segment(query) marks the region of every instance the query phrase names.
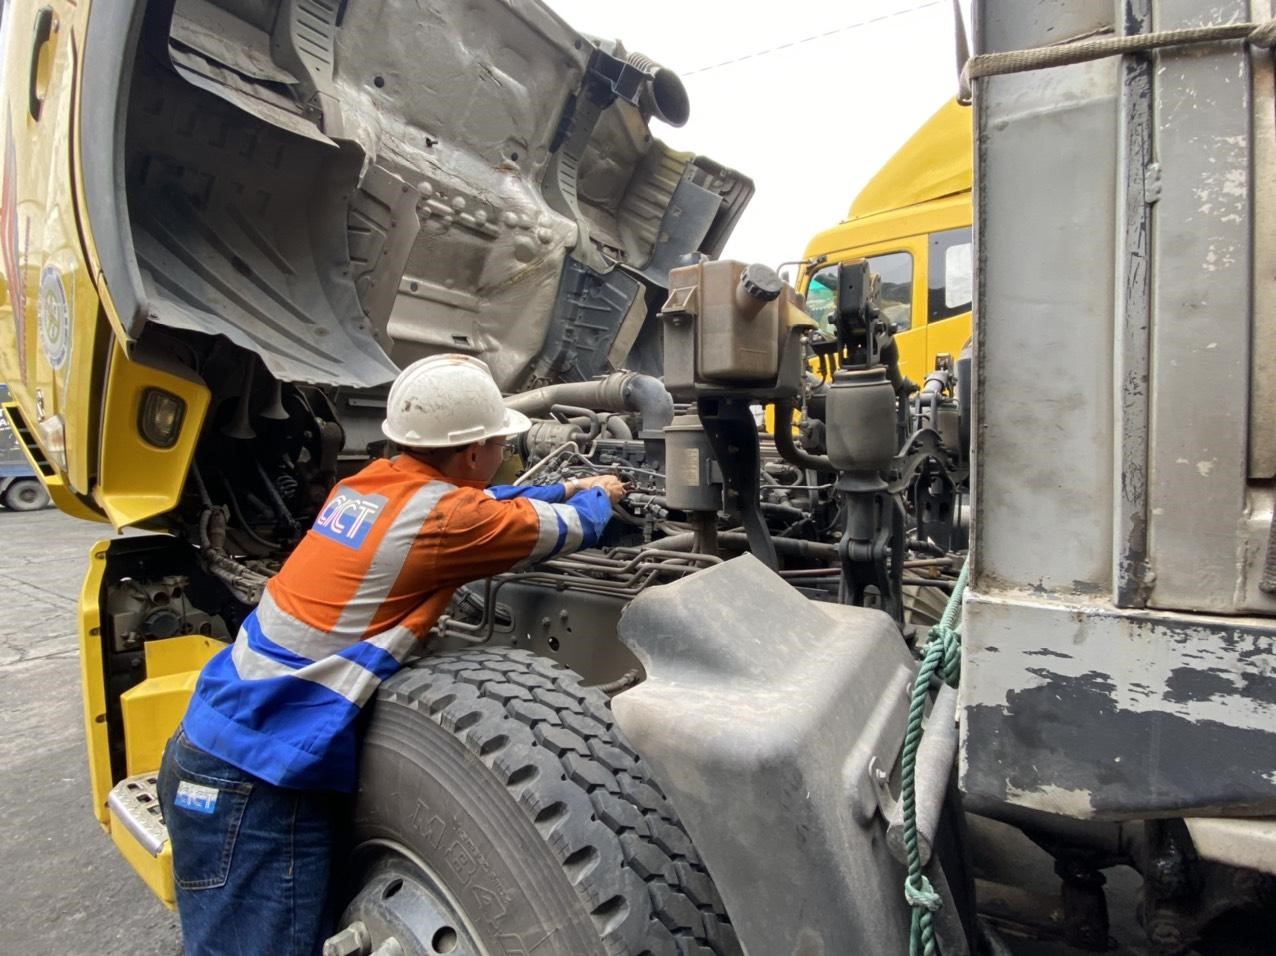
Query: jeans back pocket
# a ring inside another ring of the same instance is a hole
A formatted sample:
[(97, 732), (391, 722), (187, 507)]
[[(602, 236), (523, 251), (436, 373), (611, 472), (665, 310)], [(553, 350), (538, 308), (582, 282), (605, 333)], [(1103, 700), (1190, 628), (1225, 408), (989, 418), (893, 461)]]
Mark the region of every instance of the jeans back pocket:
[(159, 781), (160, 799), (173, 851), (174, 878), (179, 887), (186, 890), (218, 888), (226, 884), (236, 843), (253, 786), (237, 769), (193, 747), (180, 734), (170, 744), (165, 753)]

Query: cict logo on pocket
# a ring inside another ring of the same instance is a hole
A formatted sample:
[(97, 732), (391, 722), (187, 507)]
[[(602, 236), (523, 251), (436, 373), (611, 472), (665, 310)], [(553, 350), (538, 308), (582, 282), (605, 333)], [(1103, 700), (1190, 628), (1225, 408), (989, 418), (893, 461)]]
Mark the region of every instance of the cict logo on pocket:
[(344, 546), (354, 549), (361, 547), (369, 531), (385, 507), (388, 499), (380, 495), (360, 495), (343, 486), (339, 486), (336, 492), (323, 509), (314, 524), (313, 529), (318, 533)]
[(179, 785), (174, 802), (176, 807), (203, 814), (210, 815), (214, 813), (220, 791), (215, 788), (183, 781)]

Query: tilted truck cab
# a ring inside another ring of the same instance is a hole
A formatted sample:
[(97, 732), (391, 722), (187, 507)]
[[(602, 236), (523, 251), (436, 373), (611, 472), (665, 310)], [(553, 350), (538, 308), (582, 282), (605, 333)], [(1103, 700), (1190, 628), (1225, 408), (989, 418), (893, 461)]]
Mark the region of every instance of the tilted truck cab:
[(307, 527), (335, 479), (378, 454), (386, 386), (400, 367), (428, 353), (459, 352), (482, 357), (506, 392), (584, 380), (621, 368), (619, 409), (643, 407), (641, 373), (660, 370), (660, 340), (652, 302), (662, 300), (669, 267), (693, 255), (716, 255), (753, 191), (749, 179), (708, 159), (673, 150), (656, 138), (652, 118), (681, 126), (689, 106), (677, 76), (617, 43), (583, 38), (544, 5), (295, 2), (8, 2), (3, 13), (5, 96), (1, 193), (4, 290), (0, 365), (14, 393), (5, 410), (60, 508), (77, 516), (165, 533), (103, 542), (92, 550), (81, 610), (85, 715), (94, 810), (124, 854), (166, 903), (173, 900), (172, 872), (150, 780), (203, 662), (232, 637), (265, 579)]

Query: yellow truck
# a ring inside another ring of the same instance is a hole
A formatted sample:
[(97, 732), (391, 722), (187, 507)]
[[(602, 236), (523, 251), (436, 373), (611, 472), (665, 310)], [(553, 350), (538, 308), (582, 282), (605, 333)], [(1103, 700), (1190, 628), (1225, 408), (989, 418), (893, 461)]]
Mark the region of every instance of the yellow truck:
[[(948, 105), (859, 198), (849, 223), (817, 238), (797, 290), (764, 265), (715, 260), (754, 189), (744, 174), (659, 142), (656, 122), (685, 123), (690, 105), (679, 79), (647, 56), (577, 33), (541, 3), (293, 0), (11, 0), (2, 7), (0, 378), (12, 389), (3, 413), (61, 510), (104, 523), (80, 595), (80, 660), (93, 813), (156, 896), (171, 905), (175, 881), (153, 775), (203, 662), (226, 646), (341, 477), (388, 453), (378, 428), (396, 369), (439, 351), (478, 355), (533, 426), (517, 445), (511, 481), (547, 483), (608, 470), (630, 485), (599, 548), (467, 585), (439, 621), (422, 655), (380, 686), (364, 735), (330, 956), (458, 953), (566, 956), (1006, 952), (1004, 937), (1054, 938), (1091, 952), (1122, 942), (1161, 955), (1270, 952), (1276, 901), (1276, 415), (1273, 411), (1276, 113), (1270, 25), (1255, 30), (1247, 0), (1059, 4), (1056, 0), (985, 0), (972, 12), (982, 48), (1011, 58), (973, 61), (976, 153), (957, 147), (971, 115)], [(974, 357), (915, 396), (905, 382), (965, 345), (974, 300)], [(760, 435), (751, 409), (770, 403), (807, 426)], [(944, 609), (929, 631), (904, 614), (905, 589)], [(1107, 895), (1105, 872), (1126, 866), (1140, 888)], [(957, 497), (969, 478), (976, 521), (959, 529)], [(816, 386), (806, 371), (817, 350), (838, 367)]]
[(954, 100), (947, 102), (912, 135), (857, 195), (845, 220), (811, 238), (796, 285), (805, 293), (808, 311), (827, 330), (836, 300), (835, 277), (839, 264), (864, 258), (881, 278), (883, 310), (895, 326), (903, 373), (919, 383), (935, 368), (939, 355), (955, 360), (970, 339), (973, 274), (971, 224), (972, 118), (970, 109)]

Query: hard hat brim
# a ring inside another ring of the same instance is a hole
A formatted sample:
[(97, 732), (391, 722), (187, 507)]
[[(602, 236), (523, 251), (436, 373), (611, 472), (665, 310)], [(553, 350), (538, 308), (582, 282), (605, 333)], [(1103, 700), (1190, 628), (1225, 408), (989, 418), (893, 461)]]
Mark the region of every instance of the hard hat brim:
[(531, 420), (523, 413), (514, 409), (506, 408), (505, 417), (501, 430), (493, 433), (490, 437), (510, 437), (524, 433), (531, 428)]

